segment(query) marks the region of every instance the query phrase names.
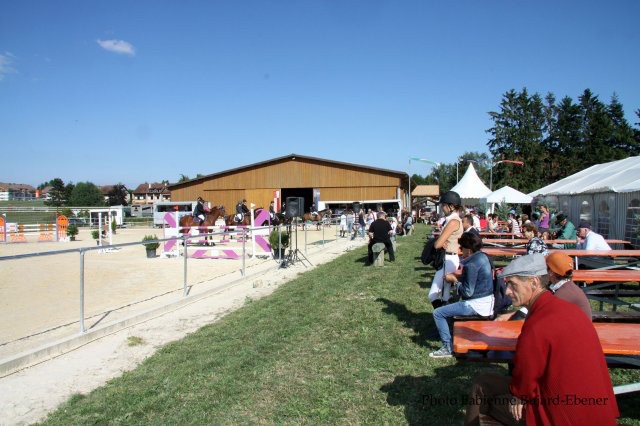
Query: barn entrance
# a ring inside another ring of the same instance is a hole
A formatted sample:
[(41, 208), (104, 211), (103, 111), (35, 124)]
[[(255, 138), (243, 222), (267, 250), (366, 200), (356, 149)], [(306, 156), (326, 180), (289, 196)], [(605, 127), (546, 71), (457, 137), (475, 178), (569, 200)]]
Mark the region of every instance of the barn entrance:
[(313, 188), (282, 188), (281, 193), (281, 202), (285, 203), (287, 197), (300, 197), (304, 198), (304, 206), (303, 213), (308, 212), (313, 202)]

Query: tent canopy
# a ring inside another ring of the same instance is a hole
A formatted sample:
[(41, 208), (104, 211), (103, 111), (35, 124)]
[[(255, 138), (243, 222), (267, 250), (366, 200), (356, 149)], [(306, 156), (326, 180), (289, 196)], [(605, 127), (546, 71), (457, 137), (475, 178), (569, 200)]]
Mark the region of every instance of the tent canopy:
[(482, 181), (478, 176), (472, 163), (470, 163), (466, 172), (457, 184), (450, 190), (457, 192), (465, 203), (477, 203), (480, 199), (488, 196), (492, 192)]
[(508, 186), (499, 189), (490, 194), (485, 198), (481, 200), (488, 204), (493, 203), (524, 204), (529, 204), (533, 201), (533, 197), (525, 194), (515, 189)]
[(565, 195), (591, 193), (614, 192), (627, 192), (640, 191), (640, 156), (636, 156), (621, 160), (595, 165), (535, 191), (529, 194), (534, 197), (538, 195)]

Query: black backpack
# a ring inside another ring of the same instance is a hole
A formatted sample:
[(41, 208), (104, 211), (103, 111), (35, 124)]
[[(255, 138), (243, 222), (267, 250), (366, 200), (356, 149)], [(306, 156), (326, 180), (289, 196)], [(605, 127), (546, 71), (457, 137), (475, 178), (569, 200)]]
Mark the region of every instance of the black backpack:
[(446, 253), (444, 249), (436, 249), (434, 245), (437, 238), (432, 237), (427, 240), (424, 247), (421, 255), (421, 259), (422, 263), (426, 265), (430, 265), (437, 270), (441, 269), (444, 264)]

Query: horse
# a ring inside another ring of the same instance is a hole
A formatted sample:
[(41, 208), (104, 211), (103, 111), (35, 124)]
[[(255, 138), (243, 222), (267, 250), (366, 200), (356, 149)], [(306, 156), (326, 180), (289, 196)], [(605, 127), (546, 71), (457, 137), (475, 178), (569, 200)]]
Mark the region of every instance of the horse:
[[(190, 232), (191, 227), (196, 226), (200, 233), (208, 233), (211, 231), (207, 228), (214, 226), (218, 218), (225, 218), (225, 211), (224, 206), (220, 205), (214, 207), (210, 212), (206, 213), (204, 221), (195, 222), (195, 219), (193, 215), (186, 215), (181, 217), (179, 221), (179, 232), (184, 234)], [(206, 238), (208, 239), (212, 239), (212, 235)], [(212, 241), (211, 245), (216, 245)]]
[(316, 213), (305, 213), (303, 216), (303, 223), (312, 222), (316, 222), (317, 230), (320, 230), (320, 226), (321, 226), (323, 222), (323, 218), (328, 215), (330, 217), (332, 213), (330, 209), (326, 208)]

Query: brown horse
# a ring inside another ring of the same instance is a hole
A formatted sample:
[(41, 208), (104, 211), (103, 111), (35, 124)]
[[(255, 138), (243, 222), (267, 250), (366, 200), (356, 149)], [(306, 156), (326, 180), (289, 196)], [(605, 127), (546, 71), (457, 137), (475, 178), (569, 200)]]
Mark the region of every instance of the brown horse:
[[(190, 232), (191, 227), (196, 226), (200, 233), (210, 233), (209, 227), (215, 226), (215, 224), (218, 218), (225, 218), (225, 210), (223, 205), (213, 207), (210, 212), (206, 213), (204, 222), (194, 222), (194, 217), (191, 215), (186, 215), (181, 217), (179, 223), (179, 233), (186, 233)], [(208, 238), (209, 239), (213, 238), (210, 235)], [(214, 245), (216, 243), (211, 243)]]
[[(238, 222), (235, 219), (236, 214), (231, 214), (224, 217), (226, 226), (251, 226), (251, 219), (250, 212), (243, 214), (242, 221)], [(259, 207), (254, 210), (254, 219), (259, 215), (264, 208), (263, 207)], [(269, 221), (265, 221), (262, 223), (255, 223), (255, 226), (262, 226), (266, 225)], [(274, 219), (271, 224), (277, 224)], [(277, 220), (277, 213), (276, 218)]]
[(332, 213), (330, 209), (327, 208), (316, 213), (318, 214), (310, 213), (305, 213), (303, 216), (303, 223), (311, 222), (315, 222), (318, 230), (319, 230), (323, 222), (323, 218), (327, 215), (330, 219)]

